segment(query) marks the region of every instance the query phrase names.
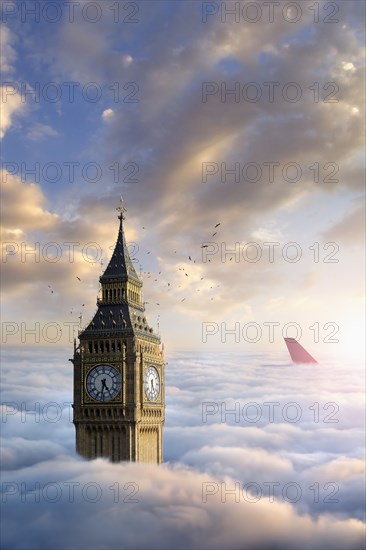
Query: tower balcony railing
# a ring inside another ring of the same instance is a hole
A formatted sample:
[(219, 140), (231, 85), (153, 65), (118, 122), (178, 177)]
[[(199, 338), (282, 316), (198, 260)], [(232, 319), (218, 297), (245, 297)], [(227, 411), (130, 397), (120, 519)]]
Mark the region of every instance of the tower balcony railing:
[(116, 304), (123, 303), (127, 303), (127, 299), (125, 297), (107, 298), (103, 299), (102, 297), (98, 297), (97, 300), (97, 305)]
[[(101, 334), (114, 333), (117, 331), (121, 331), (127, 334), (132, 334), (136, 331), (141, 334), (148, 335), (152, 335), (160, 340), (160, 336), (159, 332), (155, 333), (153, 327), (145, 326), (141, 325), (135, 321), (130, 325), (123, 326), (123, 321), (120, 320), (114, 325), (110, 323), (110, 319), (109, 318), (104, 326), (99, 326), (92, 329), (92, 333), (97, 334)], [(83, 324), (78, 330), (78, 337), (91, 325), (93, 318), (88, 322)]]
[(122, 297), (110, 298), (104, 299), (100, 297), (98, 297), (96, 302), (97, 306), (102, 305), (124, 304), (129, 304), (140, 309), (145, 309), (144, 303), (142, 303), (131, 298)]

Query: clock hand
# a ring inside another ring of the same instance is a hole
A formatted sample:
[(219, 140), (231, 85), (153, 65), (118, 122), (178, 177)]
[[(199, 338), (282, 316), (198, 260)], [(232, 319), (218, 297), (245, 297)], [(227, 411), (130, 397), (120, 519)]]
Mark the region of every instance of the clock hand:
[(104, 400), (104, 395), (102, 391), (97, 391), (97, 395), (98, 395), (100, 394), (100, 398), (97, 399), (101, 400)]
[(109, 390), (106, 384), (106, 378), (105, 378), (101, 380), (102, 384), (102, 391), (105, 387), (108, 392)]

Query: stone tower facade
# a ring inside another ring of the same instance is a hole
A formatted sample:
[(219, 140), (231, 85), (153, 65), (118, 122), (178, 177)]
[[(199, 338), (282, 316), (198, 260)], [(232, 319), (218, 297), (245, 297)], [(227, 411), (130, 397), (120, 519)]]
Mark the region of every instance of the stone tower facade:
[(142, 295), (142, 283), (136, 272), (127, 249), (123, 227), (126, 209), (122, 200), (119, 210), (119, 230), (114, 252), (104, 273), (100, 278), (101, 294), (97, 301), (97, 310), (92, 320), (79, 334), (79, 345), (75, 342), (72, 362), (74, 367), (74, 389), (73, 420), (76, 430), (76, 449), (79, 454), (90, 459), (101, 457), (109, 458), (112, 462), (131, 461), (159, 464), (163, 461), (162, 441), (165, 412), (165, 392), (163, 348), (160, 339), (147, 322)]

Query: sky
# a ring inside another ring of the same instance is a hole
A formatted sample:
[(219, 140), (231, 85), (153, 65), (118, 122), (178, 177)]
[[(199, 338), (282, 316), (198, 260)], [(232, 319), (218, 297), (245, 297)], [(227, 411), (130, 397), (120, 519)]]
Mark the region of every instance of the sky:
[[(167, 359), (167, 420), (164, 436), (166, 465), (156, 471), (136, 465), (113, 465), (100, 461), (86, 463), (75, 455), (73, 427), (63, 416), (58, 422), (19, 422), (18, 413), (5, 415), (5, 480), (16, 483), (28, 480), (97, 480), (102, 468), (105, 485), (118, 477), (141, 484), (146, 498), (138, 507), (147, 529), (136, 536), (134, 502), (125, 510), (123, 539), (108, 529), (121, 512), (108, 488), (108, 503), (79, 506), (83, 532), (77, 534), (73, 507), (61, 499), (52, 509), (46, 500), (23, 507), (10, 495), (5, 548), (46, 548), (52, 528), (66, 547), (119, 548), (122, 540), (126, 548), (169, 547), (172, 542), (191, 548), (241, 548), (244, 535), (249, 548), (330, 548), (361, 548), (360, 478), (362, 361), (364, 357), (364, 67), (364, 3), (359, 1), (295, 2), (110, 1), (67, 3), (3, 0), (1, 8), (1, 176), (3, 401), (17, 403), (69, 402), (72, 389), (70, 363), (73, 338), (94, 316), (101, 274), (113, 251), (118, 229), (117, 211), (121, 194), (127, 207), (125, 229), (131, 257), (142, 279), (147, 320), (161, 333)], [(296, 503), (261, 500), (247, 511), (248, 502), (221, 502), (216, 494), (202, 502), (201, 483), (242, 482), (247, 467), (249, 480), (344, 484), (341, 505), (318, 507), (306, 497)], [(249, 402), (252, 391), (257, 403), (297, 400), (305, 410), (316, 403), (340, 402), (340, 425), (316, 425), (303, 418), (294, 425), (277, 418), (247, 426), (211, 415), (213, 422), (202, 423), (201, 402)], [(325, 368), (314, 378), (300, 368), (293, 380), (284, 336), (294, 336)], [(105, 538), (87, 523), (91, 513), (104, 527)], [(261, 517), (267, 529), (262, 533), (252, 527)], [(188, 377), (179, 376), (179, 368), (188, 369)]]

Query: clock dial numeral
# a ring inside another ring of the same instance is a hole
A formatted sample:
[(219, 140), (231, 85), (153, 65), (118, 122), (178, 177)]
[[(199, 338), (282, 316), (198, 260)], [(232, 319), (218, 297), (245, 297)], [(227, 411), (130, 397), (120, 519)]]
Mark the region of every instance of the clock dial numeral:
[(121, 389), (121, 377), (119, 372), (113, 367), (109, 365), (98, 365), (89, 372), (86, 383), (88, 394), (95, 400), (104, 402), (113, 400)]
[(155, 367), (151, 366), (146, 370), (144, 378), (144, 386), (146, 398), (150, 401), (156, 401), (160, 393), (160, 381), (158, 372)]

